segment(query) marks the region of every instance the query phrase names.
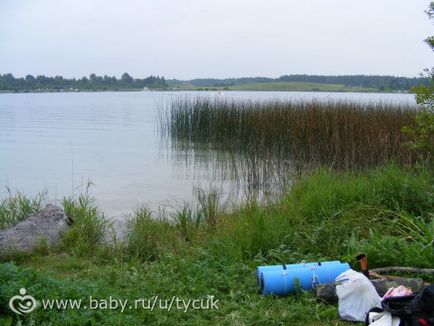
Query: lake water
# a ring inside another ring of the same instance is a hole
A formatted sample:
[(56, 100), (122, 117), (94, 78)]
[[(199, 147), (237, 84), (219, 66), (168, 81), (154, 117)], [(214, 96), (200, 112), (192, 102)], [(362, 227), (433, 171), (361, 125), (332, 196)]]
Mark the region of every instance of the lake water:
[(414, 95), (408, 94), (318, 93), (314, 92), (227, 92), (220, 94), (213, 92), (100, 92), (96, 93), (52, 93), (0, 94), (0, 197), (8, 196), (6, 186), (30, 196), (47, 189), (49, 199), (54, 202), (66, 196), (76, 196), (86, 190), (86, 185), (91, 182), (90, 194), (97, 199), (97, 203), (109, 216), (120, 217), (143, 203), (154, 209), (161, 207), (175, 207), (193, 199), (193, 188), (200, 186), (206, 188), (210, 184), (228, 191), (229, 182), (207, 177), (170, 153), (170, 146), (164, 146), (158, 130), (158, 112), (173, 99), (179, 97), (205, 96), (244, 99), (293, 99), (297, 100), (328, 99), (354, 100), (367, 102), (378, 101), (401, 103), (414, 103)]

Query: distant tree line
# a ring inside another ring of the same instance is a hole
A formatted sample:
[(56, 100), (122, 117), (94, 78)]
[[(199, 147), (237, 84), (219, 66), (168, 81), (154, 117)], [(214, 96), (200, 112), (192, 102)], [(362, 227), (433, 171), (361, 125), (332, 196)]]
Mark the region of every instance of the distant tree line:
[(164, 77), (152, 76), (142, 79), (136, 79), (132, 77), (127, 73), (123, 74), (120, 79), (106, 75), (102, 76), (98, 76), (90, 73), (89, 77), (84, 77), (77, 79), (73, 78), (69, 79), (61, 76), (49, 77), (42, 75), (35, 76), (28, 75), (23, 78), (16, 78), (10, 73), (0, 75), (0, 91), (26, 91), (49, 90), (55, 91), (86, 90), (92, 91), (97, 90), (117, 90), (140, 89), (146, 88), (153, 89), (164, 89), (168, 87)]
[(340, 84), (347, 86), (374, 88), (386, 90), (388, 89), (406, 91), (421, 84), (426, 84), (429, 82), (427, 78), (422, 77), (416, 78), (390, 76), (368, 75), (351, 75), (331, 76), (309, 75), (286, 75), (279, 78), (280, 81), (288, 81), (311, 82), (317, 83)]
[(429, 78), (425, 77), (412, 78), (404, 77), (372, 75), (352, 75), (332, 76), (310, 75), (285, 75), (278, 78), (256, 77), (217, 79), (210, 78), (206, 79), (195, 79), (188, 81), (183, 81), (174, 79), (166, 81), (164, 77), (152, 76), (142, 79), (136, 79), (132, 77), (127, 73), (123, 74), (120, 79), (106, 75), (102, 76), (91, 74), (87, 77), (67, 79), (61, 76), (49, 77), (42, 75), (35, 76), (29, 75), (19, 78), (14, 77), (11, 73), (0, 75), (0, 91), (36, 91), (40, 90), (61, 91), (82, 90), (86, 91), (105, 90), (134, 90), (146, 88), (153, 89), (165, 89), (169, 88), (170, 84), (174, 85), (186, 83), (194, 86), (205, 87), (227, 87), (245, 84), (251, 84), (275, 82), (299, 82), (333, 84), (343, 85), (347, 87), (363, 87), (372, 88), (380, 90), (403, 91), (408, 91), (417, 86), (429, 84)]
[[(413, 78), (392, 76), (370, 75), (348, 75), (334, 76), (312, 75), (285, 75), (275, 79), (263, 77), (245, 78), (217, 79), (194, 79), (188, 82), (192, 85), (206, 87), (217, 87), (234, 86), (244, 84), (275, 82), (304, 82), (313, 83), (338, 84), (350, 87), (362, 87), (373, 88), (381, 90), (406, 91), (410, 91), (412, 87), (420, 85), (426, 85), (429, 83), (429, 79), (424, 77)], [(181, 81), (172, 80), (169, 82), (176, 83)]]

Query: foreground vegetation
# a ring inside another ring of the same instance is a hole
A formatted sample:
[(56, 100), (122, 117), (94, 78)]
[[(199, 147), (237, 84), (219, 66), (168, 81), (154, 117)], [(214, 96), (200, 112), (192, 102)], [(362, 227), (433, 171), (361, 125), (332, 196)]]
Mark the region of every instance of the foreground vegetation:
[[(113, 240), (109, 243), (104, 241), (103, 233), (110, 233), (110, 222), (93, 204), (89, 197), (83, 196), (76, 200), (65, 199), (62, 204), (73, 223), (63, 237), (62, 244), (56, 248), (48, 248), (44, 243), (32, 254), (13, 254), (4, 258), (0, 268), (0, 324), (11, 325), (18, 321), (31, 325), (103, 325), (174, 324), (189, 325), (220, 324), (251, 325), (272, 324), (311, 325), (339, 325), (337, 306), (330, 306), (316, 300), (311, 293), (302, 292), (285, 298), (263, 297), (257, 293), (255, 270), (256, 265), (334, 259), (339, 259), (353, 263), (355, 254), (367, 252), (371, 267), (393, 265), (430, 267), (434, 258), (434, 209), (433, 174), (421, 167), (406, 169), (391, 165), (361, 173), (318, 170), (297, 181), (291, 190), (278, 200), (260, 204), (253, 201), (233, 210), (219, 206), (216, 194), (200, 194), (197, 205), (186, 205), (171, 214), (154, 213), (143, 207), (136, 210), (127, 228), (124, 241)], [(151, 298), (156, 295), (170, 299), (173, 295), (186, 299), (204, 298), (211, 294), (219, 300), (219, 310), (202, 310), (178, 311), (133, 309), (122, 312), (118, 310), (44, 310), (40, 307), (28, 315), (16, 316), (8, 308), (8, 300), (22, 287), (39, 300), (44, 298), (83, 299), (93, 298), (106, 299), (110, 296), (121, 299)], [(12, 216), (10, 203), (0, 207), (1, 216)], [(16, 202), (12, 197), (4, 202)]]

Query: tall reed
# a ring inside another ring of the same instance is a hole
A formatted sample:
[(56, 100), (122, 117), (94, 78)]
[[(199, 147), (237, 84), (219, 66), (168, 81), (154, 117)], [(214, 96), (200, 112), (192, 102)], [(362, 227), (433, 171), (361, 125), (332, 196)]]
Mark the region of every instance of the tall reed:
[[(228, 164), (236, 156), (244, 158), (249, 165), (257, 165), (261, 162), (269, 162), (261, 167), (270, 169), (270, 161), (274, 169), (287, 165), (294, 166), (326, 166), (331, 168), (356, 170), (380, 165), (392, 161), (402, 164), (412, 163), (416, 157), (404, 144), (408, 141), (400, 129), (411, 123), (416, 107), (404, 104), (391, 104), (382, 102), (368, 103), (345, 101), (284, 101), (280, 100), (260, 101), (197, 97), (176, 99), (171, 104), (167, 113), (162, 121), (162, 130), (171, 138), (173, 148), (181, 153), (187, 151), (200, 158), (208, 151)], [(257, 169), (257, 173), (268, 173)]]

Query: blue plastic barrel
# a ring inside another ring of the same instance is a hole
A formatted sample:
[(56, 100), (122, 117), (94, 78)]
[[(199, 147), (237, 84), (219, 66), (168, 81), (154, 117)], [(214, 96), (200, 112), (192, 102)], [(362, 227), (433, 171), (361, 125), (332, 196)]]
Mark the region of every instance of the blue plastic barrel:
[(328, 261), (326, 262), (314, 262), (306, 263), (304, 262), (296, 264), (289, 264), (261, 266), (258, 266), (256, 270), (257, 274), (258, 286), (261, 287), (260, 283), (261, 279), (261, 275), (263, 272), (276, 271), (280, 271), (286, 269), (293, 269), (308, 266), (317, 266), (325, 264), (330, 264), (337, 265), (342, 263), (339, 261)]
[(338, 264), (322, 264), (319, 266), (313, 266), (305, 265), (301, 267), (283, 270), (273, 270), (262, 272), (261, 281), (261, 288), (263, 296), (272, 295), (282, 296), (296, 291), (296, 285), (305, 290), (312, 290), (316, 284), (324, 284), (334, 282), (335, 278), (342, 273), (350, 269), (350, 266), (346, 263), (340, 263)]

